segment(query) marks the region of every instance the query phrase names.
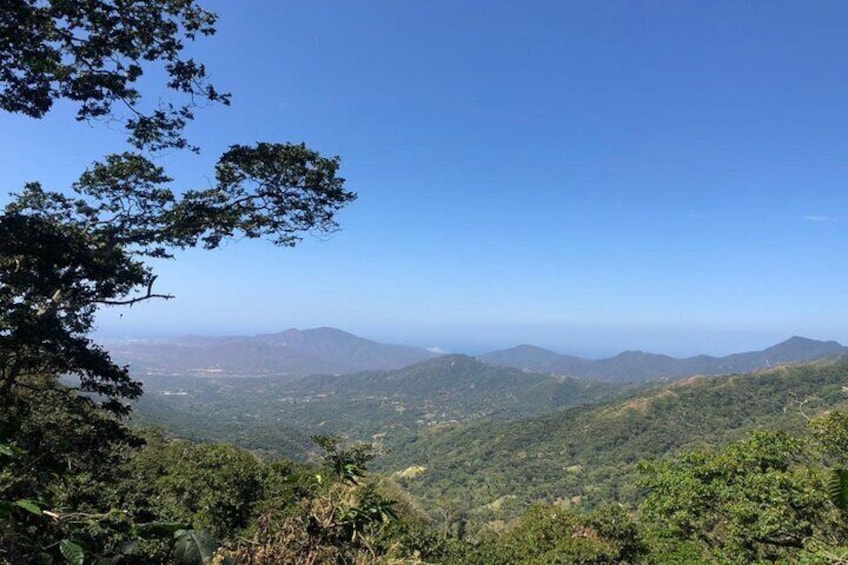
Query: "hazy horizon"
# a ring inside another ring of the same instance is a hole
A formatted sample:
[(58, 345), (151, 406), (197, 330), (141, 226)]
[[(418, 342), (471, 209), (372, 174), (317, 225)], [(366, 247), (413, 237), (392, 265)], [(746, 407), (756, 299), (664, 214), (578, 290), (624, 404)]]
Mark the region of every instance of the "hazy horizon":
[[(475, 331), (445, 330), (442, 334), (369, 330), (359, 331), (331, 324), (321, 324), (314, 326), (301, 326), (283, 325), (277, 328), (265, 328), (254, 331), (247, 330), (239, 331), (217, 330), (213, 328), (153, 329), (123, 333), (100, 329), (94, 334), (97, 340), (104, 343), (136, 339), (163, 340), (187, 336), (216, 337), (248, 336), (279, 333), (291, 329), (306, 330), (321, 327), (329, 327), (380, 343), (414, 346), (446, 353), (478, 355), (522, 345), (532, 345), (564, 354), (593, 359), (606, 358), (625, 351), (637, 351), (681, 357), (700, 355), (722, 356), (740, 352), (761, 350), (796, 336), (823, 341), (836, 341), (842, 344), (847, 342), (837, 337), (799, 332), (707, 331), (701, 330), (640, 332), (635, 330), (612, 332), (595, 328), (561, 328), (557, 331), (547, 328), (524, 328), (523, 333), (505, 328), (490, 328), (486, 333), (481, 327)], [(687, 334), (687, 340), (681, 340), (681, 333)]]
[[(324, 154), (342, 156), (341, 175), (360, 198), (339, 214), (340, 231), (324, 241), (308, 235), (295, 249), (279, 249), (260, 241), (236, 241), (215, 252), (192, 250), (155, 264), (157, 292), (174, 293), (178, 299), (101, 312), (101, 334), (127, 335), (153, 332), (250, 333), (329, 325), (374, 339), (477, 351), (530, 342), (566, 353), (597, 356), (631, 348), (679, 355), (756, 349), (795, 335), (848, 341), (848, 240), (845, 229), (848, 176), (848, 75), (840, 71), (848, 48), (848, 3), (609, 3), (552, 1), (464, 3), (230, 2), (212, 0), (207, 7), (220, 13), (218, 34), (190, 45), (191, 54), (204, 62), (218, 89), (234, 91), (233, 106), (203, 108), (186, 133), (203, 148), (200, 155), (176, 151), (154, 156), (174, 178), (174, 191), (208, 186), (217, 156), (231, 144), (258, 140), (303, 142)], [(6, 113), (0, 116), (4, 194), (37, 179), (49, 190), (67, 189), (88, 163), (126, 147), (120, 128), (75, 122), (70, 104), (61, 103), (41, 121)]]

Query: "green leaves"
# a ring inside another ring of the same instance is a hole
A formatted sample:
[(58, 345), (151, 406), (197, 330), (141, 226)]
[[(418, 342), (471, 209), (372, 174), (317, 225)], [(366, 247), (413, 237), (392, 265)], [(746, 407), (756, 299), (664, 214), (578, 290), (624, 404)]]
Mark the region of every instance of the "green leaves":
[(180, 530), (174, 533), (176, 540), (173, 552), (174, 561), (179, 565), (206, 565), (210, 563), (219, 546), (219, 542), (211, 533), (206, 530), (195, 530)]
[(63, 557), (72, 565), (84, 565), (85, 557), (85, 551), (80, 545), (67, 539), (64, 539), (59, 542), (59, 550)]
[(344, 190), (345, 179), (336, 176), (340, 163), (339, 157), (327, 158), (301, 144), (260, 142), (254, 146), (234, 145), (221, 156), (216, 167), (216, 185), (210, 189), (189, 191), (175, 207), (173, 227), (175, 236), (202, 243), (205, 249), (217, 248), (222, 241), (235, 237), (267, 238), (276, 245), (291, 247), (300, 241), (302, 232), (332, 233), (339, 227), (333, 218), (342, 207), (356, 199), (355, 193)]
[[(824, 478), (812, 465), (813, 455), (805, 442), (782, 432), (757, 432), (745, 441), (735, 443), (718, 452), (700, 451), (686, 453), (674, 460), (643, 467), (648, 474), (643, 484), (651, 492), (639, 510), (666, 537), (684, 543), (695, 542), (707, 560), (725, 563), (748, 563), (796, 559), (811, 539), (825, 539), (832, 528), (838, 527), (833, 510), (827, 505)], [(840, 484), (835, 485), (837, 501), (844, 497), (840, 478)]]
[(29, 500), (16, 500), (13, 504), (18, 507), (23, 509), (30, 513), (38, 516), (42, 516), (42, 510), (35, 501)]
[(640, 563), (648, 549), (636, 524), (628, 512), (616, 506), (605, 507), (593, 513), (577, 512), (553, 505), (538, 504), (530, 508), (521, 518), (516, 525), (497, 537), (491, 536), (471, 550), (478, 557), (471, 562), (489, 565), (511, 565), (515, 563), (577, 563), (590, 564), (613, 563)]
[(848, 469), (836, 469), (831, 472), (827, 486), (829, 496), (835, 506), (844, 512), (848, 513)]
[(15, 509), (20, 509), (25, 511), (30, 514), (41, 517), (43, 515), (42, 510), (36, 501), (25, 499), (21, 499), (13, 501), (0, 500), (0, 519), (8, 519), (12, 514)]
[[(68, 2), (57, 0), (47, 0), (43, 2), (16, 2), (2, 13), (3, 40), (0, 44), (0, 109), (39, 118), (47, 114), (55, 102), (63, 99), (78, 104), (77, 121), (103, 118), (119, 120), (112, 110), (113, 104), (130, 107), (132, 118), (124, 121), (131, 143), (141, 149), (191, 148), (183, 134), (183, 128), (193, 117), (193, 108), (206, 102), (229, 104), (230, 96), (220, 92), (208, 82), (205, 66), (182, 54), (185, 41), (214, 33), (215, 14), (202, 9), (192, 0), (158, 0), (154, 2), (129, 3), (112, 0), (93, 2)], [(136, 87), (146, 65), (160, 62), (165, 71), (165, 85), (181, 102), (162, 102), (148, 111), (140, 104), (142, 97)]]
[(337, 437), (316, 435), (311, 437), (314, 443), (325, 450), (324, 461), (324, 466), (333, 472), (337, 479), (352, 484), (358, 484), (359, 479), (365, 475), (366, 469), (365, 465), (375, 457), (374, 448), (371, 444), (358, 443), (343, 449), (341, 438)]

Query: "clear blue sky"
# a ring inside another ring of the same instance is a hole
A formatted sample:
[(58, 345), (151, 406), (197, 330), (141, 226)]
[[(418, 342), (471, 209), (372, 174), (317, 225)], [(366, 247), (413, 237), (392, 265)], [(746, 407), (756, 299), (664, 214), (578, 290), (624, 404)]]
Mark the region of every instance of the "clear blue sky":
[[(326, 242), (308, 238), (295, 250), (254, 242), (240, 242), (214, 253), (188, 252), (159, 268), (161, 290), (177, 293), (177, 300), (102, 315), (102, 335), (238, 334), (330, 325), (379, 340), (475, 351), (530, 342), (568, 353), (600, 355), (633, 348), (681, 355), (759, 348), (796, 334), (848, 343), (848, 71), (848, 2), (629, 2), (282, 1), (205, 3), (220, 14), (219, 33), (191, 47), (221, 87), (234, 92), (233, 107), (205, 109), (188, 132), (205, 149), (200, 157), (176, 154), (164, 157), (180, 189), (207, 183), (215, 157), (229, 144), (258, 141), (302, 141), (325, 153), (343, 156), (343, 174), (360, 198), (339, 216), (344, 229)], [(65, 107), (43, 121), (0, 115), (0, 161), (8, 191), (36, 178), (55, 188), (68, 186), (88, 162), (122, 146), (119, 132), (72, 122)]]

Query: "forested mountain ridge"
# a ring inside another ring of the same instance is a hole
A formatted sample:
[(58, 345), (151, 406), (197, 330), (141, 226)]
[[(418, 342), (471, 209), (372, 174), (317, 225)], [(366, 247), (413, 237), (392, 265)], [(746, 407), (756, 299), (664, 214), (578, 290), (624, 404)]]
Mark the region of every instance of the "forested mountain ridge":
[(304, 330), (290, 329), (279, 333), (244, 336), (211, 337), (191, 336), (165, 340), (135, 340), (113, 343), (107, 348), (118, 362), (130, 365), (135, 376), (143, 380), (147, 375), (244, 376), (259, 376), (266, 375), (289, 379), (317, 373), (349, 373), (367, 370), (399, 368), (420, 361), (437, 357), (438, 354), (416, 347), (378, 343), (334, 328), (324, 327)]
[(538, 415), (623, 394), (627, 389), (621, 386), (534, 373), (488, 364), (464, 355), (446, 355), (398, 370), (372, 371), (343, 375), (315, 375), (291, 381), (269, 377), (232, 378), (213, 376), (207, 378), (148, 376), (145, 381), (146, 393), (136, 406), (135, 415), (140, 421), (164, 425), (182, 436), (200, 440), (234, 441), (249, 447), (278, 455), (303, 457), (311, 433), (343, 434), (353, 439), (370, 441), (376, 435), (390, 442), (413, 436), (422, 428), (473, 421), (501, 421)]
[(680, 358), (637, 351), (625, 351), (611, 358), (592, 360), (558, 353), (529, 345), (522, 345), (509, 349), (492, 352), (478, 356), (484, 361), (505, 366), (608, 382), (639, 382), (660, 378), (677, 378), (696, 375), (718, 375), (751, 371), (783, 364), (818, 360), (844, 354), (848, 349), (835, 341), (821, 341), (795, 336), (785, 341), (760, 351), (741, 352), (721, 357), (702, 355)]
[(631, 503), (637, 498), (636, 465), (639, 460), (664, 457), (683, 449), (723, 445), (760, 428), (803, 430), (808, 416), (847, 404), (843, 387), (848, 381), (848, 358), (792, 365), (728, 376), (700, 376), (635, 388), (553, 376), (492, 365), (463, 355), (448, 355), (398, 370), (307, 377), (290, 382), (269, 378), (159, 378), (150, 381), (136, 411), (142, 421), (163, 424), (178, 434), (198, 440), (231, 441), (269, 455), (305, 457), (312, 433), (342, 434), (354, 440), (375, 441), (387, 450), (374, 464), (379, 471), (396, 477), (425, 506), (452, 500), (474, 520), (483, 523), (514, 517), (534, 501), (556, 501), (588, 508), (608, 499)]
[[(398, 476), (406, 488), (422, 501), (450, 500), (472, 519), (485, 522), (513, 517), (536, 500), (592, 507), (604, 501), (634, 502), (638, 497), (636, 468), (639, 460), (669, 457), (681, 449), (723, 446), (757, 429), (766, 428), (803, 432), (809, 418), (825, 411), (848, 406), (848, 395), (843, 387), (848, 383), (848, 356), (836, 360), (788, 366), (722, 377), (693, 377), (619, 399), (558, 411), (537, 418), (498, 423), (476, 423), (422, 430), (416, 441), (399, 445), (375, 462), (380, 471)], [(403, 472), (410, 468), (418, 470), (411, 476)]]
[[(423, 348), (379, 343), (334, 328), (325, 327), (304, 330), (290, 329), (283, 332), (250, 336), (226, 336), (220, 337), (186, 336), (172, 339), (128, 340), (108, 344), (108, 350), (120, 363), (130, 365), (134, 375), (140, 379), (153, 375), (212, 376), (271, 376), (293, 380), (303, 376), (319, 374), (346, 374), (366, 371), (399, 369), (441, 355)], [(630, 383), (662, 378), (677, 378), (699, 374), (714, 375), (751, 371), (790, 362), (813, 361), (846, 353), (846, 348), (834, 341), (821, 341), (798, 337), (793, 337), (781, 343), (760, 351), (743, 352), (720, 357), (701, 355), (681, 359), (669, 356), (638, 351), (625, 351), (611, 358), (595, 360), (560, 354), (529, 344), (476, 356), (482, 361), (501, 366), (605, 382)]]

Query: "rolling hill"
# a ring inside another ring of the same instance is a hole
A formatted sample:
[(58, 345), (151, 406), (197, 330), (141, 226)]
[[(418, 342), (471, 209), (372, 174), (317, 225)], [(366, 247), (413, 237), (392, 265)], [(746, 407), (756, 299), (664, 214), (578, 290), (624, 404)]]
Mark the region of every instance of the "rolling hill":
[(346, 375), (315, 375), (292, 381), (273, 377), (249, 377), (233, 378), (214, 376), (205, 378), (150, 375), (145, 380), (145, 393), (135, 408), (137, 420), (162, 425), (189, 438), (237, 442), (243, 445), (280, 455), (303, 457), (298, 446), (309, 446), (305, 439), (311, 434), (343, 434), (353, 439), (371, 441), (376, 436), (388, 442), (415, 436), (420, 429), (473, 421), (502, 421), (533, 416), (622, 394), (627, 387), (534, 373), (488, 364), (464, 355), (447, 355), (397, 370), (363, 372)]
[[(602, 501), (634, 502), (639, 498), (637, 464), (640, 460), (665, 457), (681, 449), (721, 446), (760, 427), (805, 432), (808, 418), (829, 409), (848, 408), (848, 356), (835, 360), (788, 366), (722, 377), (694, 377), (602, 403), (571, 408), (530, 419), (496, 423), (482, 422), (421, 430), (417, 439), (399, 445), (375, 463), (380, 471), (394, 475), (414, 496), (427, 503), (449, 500), (480, 522), (513, 518), (535, 500), (592, 506)], [(417, 470), (411, 477), (406, 471), (411, 468)]]

